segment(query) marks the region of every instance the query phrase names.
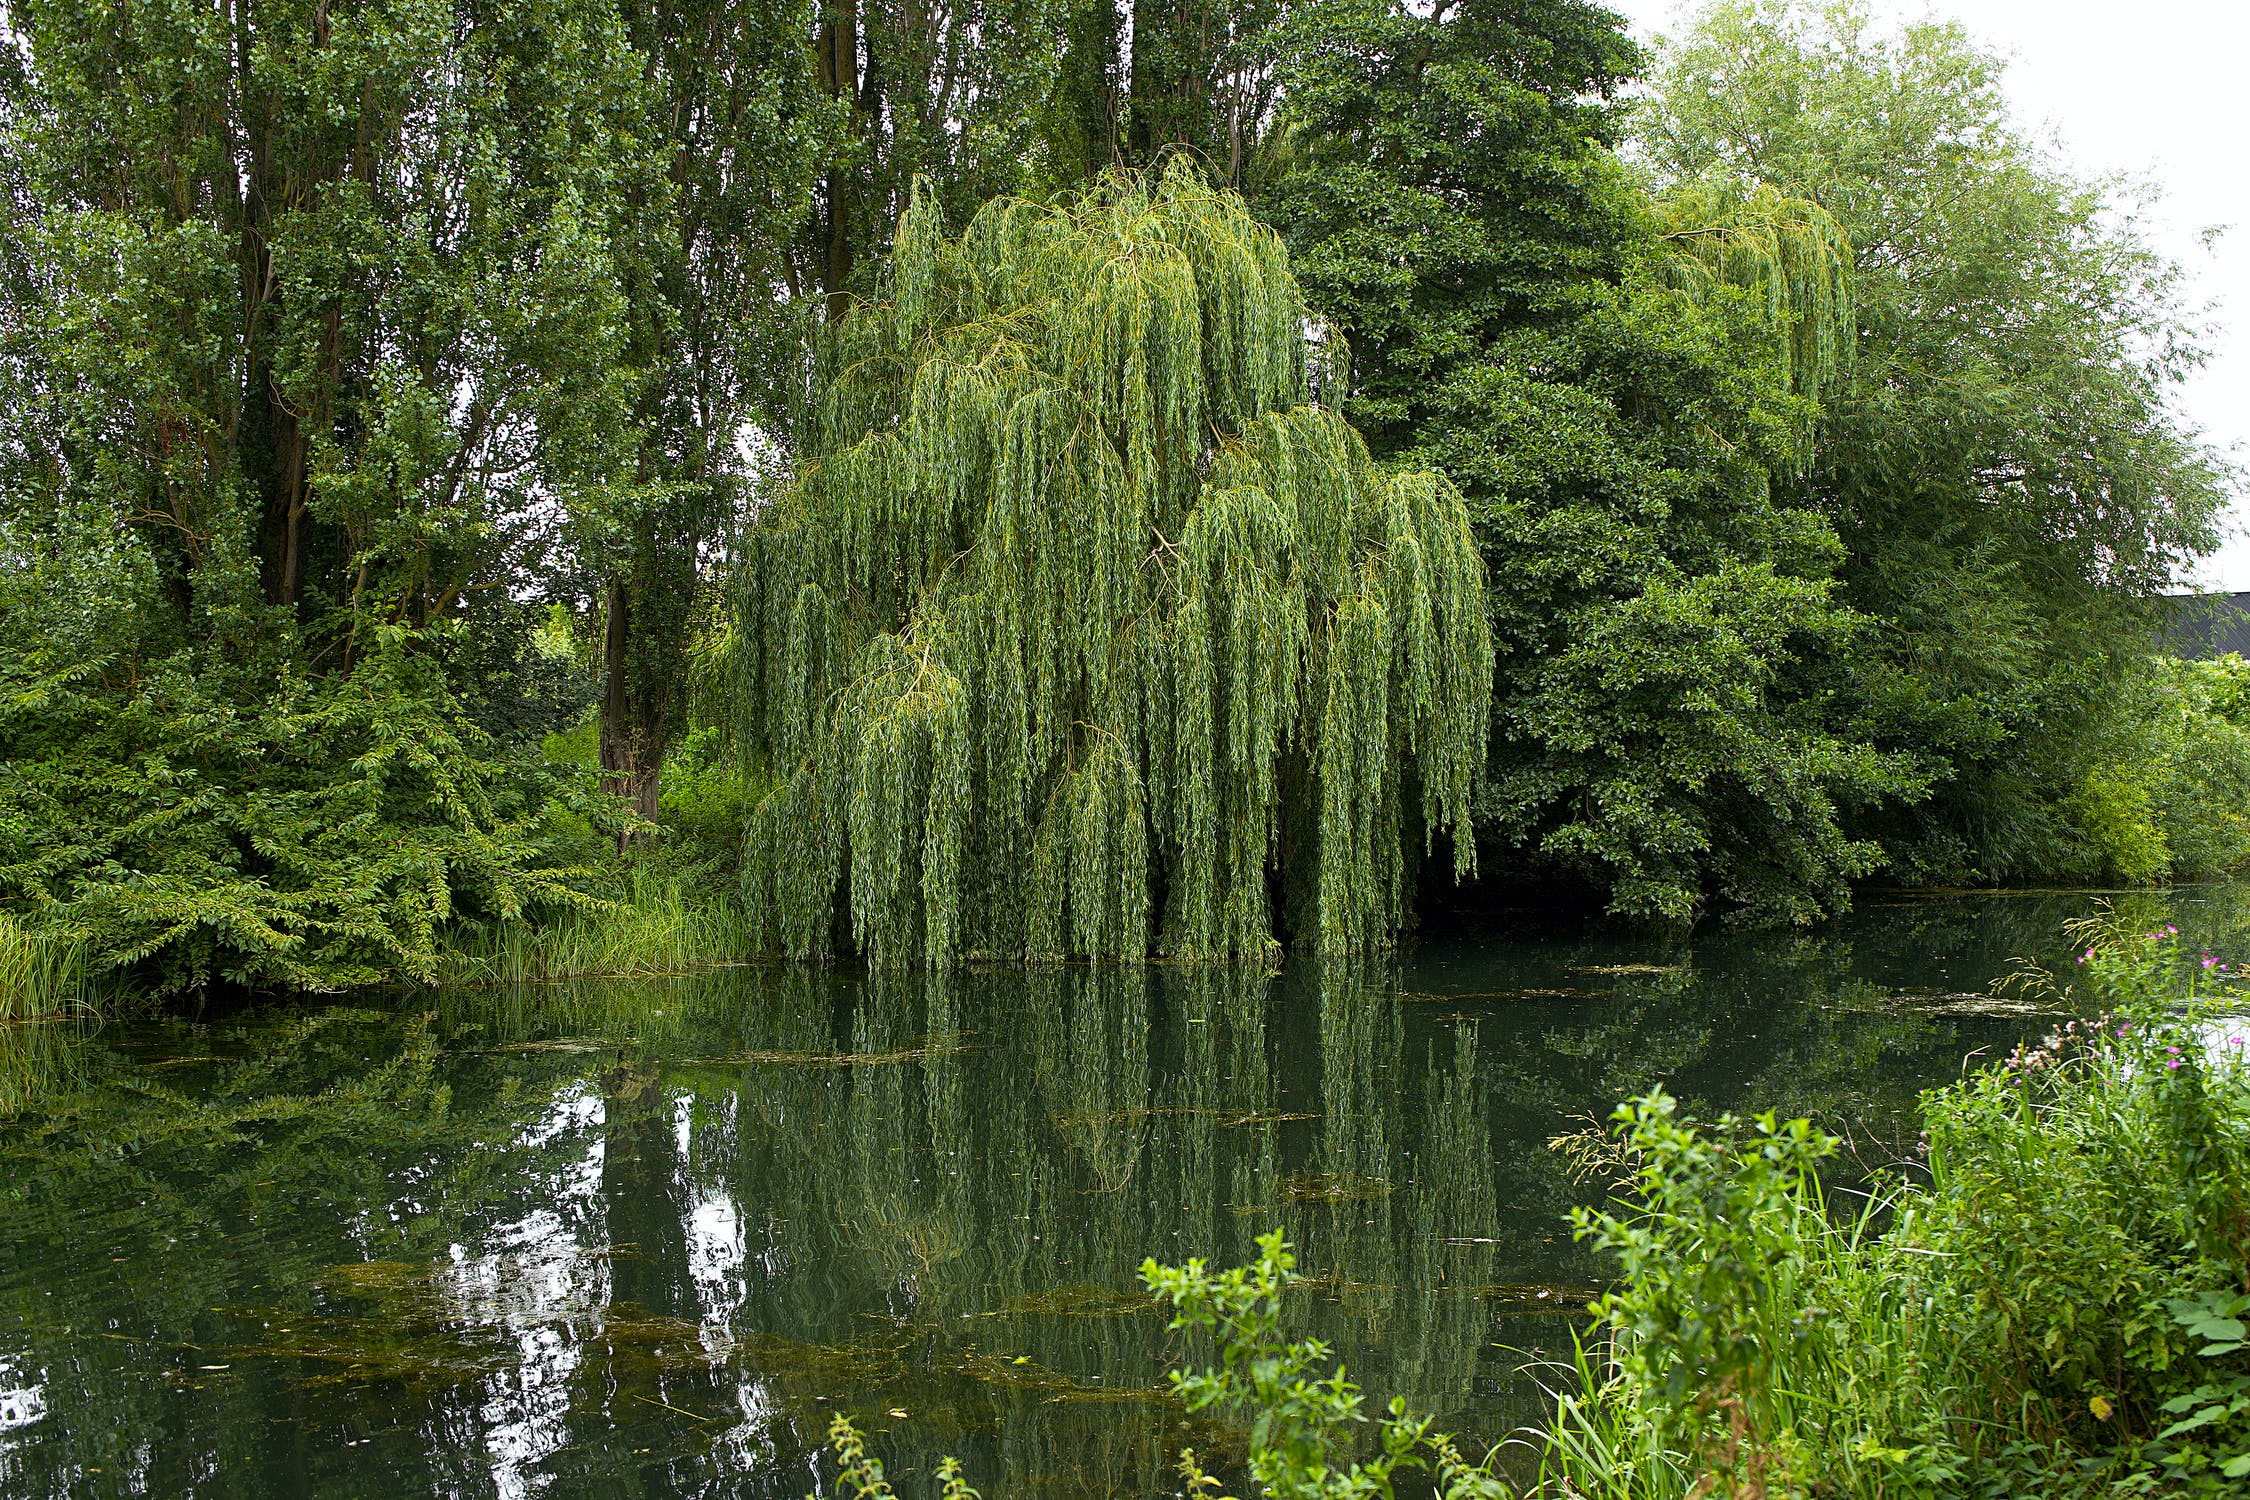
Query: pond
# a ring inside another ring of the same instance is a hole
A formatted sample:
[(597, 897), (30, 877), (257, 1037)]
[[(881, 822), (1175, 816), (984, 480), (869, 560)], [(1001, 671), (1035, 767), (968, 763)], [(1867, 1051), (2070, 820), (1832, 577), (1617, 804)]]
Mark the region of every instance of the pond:
[[(1879, 902), (1812, 934), (1706, 932), (1687, 944), (1605, 933), (1433, 941), (1380, 970), (964, 972), (939, 981), (746, 968), (686, 979), (286, 1005), (0, 1038), (0, 1488), (8, 1496), (800, 1496), (825, 1485), (817, 1445), (832, 1412), (854, 1416), (906, 1494), (933, 1493), (936, 1458), (956, 1453), (989, 1495), (1142, 1495), (1165, 1491), (1181, 1444), (1224, 1454), (1236, 1435), (1186, 1419), (1162, 1379), (1184, 1353), (1138, 1288), (1142, 1258), (1245, 1260), (1259, 1232), (1285, 1229), (1310, 1277), (1291, 1309), (1380, 1400), (1397, 1393), (1481, 1446), (1538, 1413), (1526, 1360), (1563, 1351), (1604, 1269), (1569, 1237), (1567, 1211), (1604, 1193), (1556, 1143), (1659, 1079), (1700, 1113), (1769, 1107), (1812, 1115), (1849, 1138), (1844, 1174), (1879, 1168), (1912, 1146), (1915, 1093), (2048, 1028), (2069, 999), (1993, 985), (2022, 959), (2068, 971), (2063, 924), (2095, 899), (2075, 893)], [(2235, 941), (2244, 897), (2227, 888), (2131, 898), (2136, 916)]]

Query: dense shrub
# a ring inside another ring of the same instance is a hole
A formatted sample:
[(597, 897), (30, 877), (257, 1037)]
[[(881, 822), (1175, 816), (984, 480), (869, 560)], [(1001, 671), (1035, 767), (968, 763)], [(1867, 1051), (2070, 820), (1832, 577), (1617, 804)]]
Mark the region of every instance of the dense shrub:
[(262, 681), (181, 655), (140, 666), (137, 681), (115, 682), (99, 658), (42, 675), (36, 657), (0, 664), (0, 898), (22, 930), (74, 945), (91, 973), (127, 970), (159, 990), (215, 979), (311, 990), (434, 976), (447, 930), (463, 922), (598, 908), (587, 881), (603, 846), (589, 820), (613, 823), (616, 815), (587, 779), (535, 758), (502, 751), (456, 708), (433, 657), (398, 644), (369, 651), (347, 675), (310, 678), (281, 663)]
[(2056, 862), (2082, 876), (2144, 881), (2224, 875), (2250, 864), (2250, 664), (2231, 654), (2210, 662), (2155, 656), (2124, 693), (2066, 804), (2078, 847)]

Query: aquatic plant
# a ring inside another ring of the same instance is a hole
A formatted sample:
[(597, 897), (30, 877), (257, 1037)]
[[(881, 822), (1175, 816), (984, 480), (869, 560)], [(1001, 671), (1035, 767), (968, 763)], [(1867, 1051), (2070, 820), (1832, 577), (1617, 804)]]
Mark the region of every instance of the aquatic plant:
[(1482, 572), (1462, 500), (1441, 476), (1378, 471), (1357, 434), (1332, 407), (1344, 351), (1309, 315), (1279, 240), (1182, 158), (1157, 175), (1109, 175), (1059, 206), (1001, 198), (949, 239), (927, 193), (905, 215), (883, 293), (827, 330), (803, 479), (749, 534), (737, 574), (725, 671), (740, 753), (774, 784), (748, 817), (743, 878), (753, 915), (789, 954), (827, 953), (840, 923), (878, 966), (972, 955), (1264, 957), (1276, 945), (1275, 876), (1287, 933), (1326, 951), (1375, 948), (1404, 920), (1414, 852), (1448, 836), (1457, 875), (1473, 867), (1469, 783), (1482, 760), (1492, 677)]
[[(829, 1430), (829, 1441), (839, 1460), (840, 1472), (839, 1479), (840, 1491), (847, 1491), (857, 1500), (889, 1500), (895, 1493), (888, 1484), (880, 1461), (866, 1452), (863, 1440), (847, 1418), (840, 1414), (832, 1420)], [(941, 1500), (978, 1500), (979, 1492), (968, 1484), (957, 1461), (949, 1455), (941, 1461), (939, 1471)]]
[(638, 871), (626, 882), (625, 899), (540, 918), (498, 921), (452, 933), (440, 952), (439, 979), (450, 983), (503, 984), (581, 978), (655, 977), (690, 973), (745, 959), (754, 949), (754, 939), (737, 903), (727, 896), (711, 897), (680, 881), (644, 877)]

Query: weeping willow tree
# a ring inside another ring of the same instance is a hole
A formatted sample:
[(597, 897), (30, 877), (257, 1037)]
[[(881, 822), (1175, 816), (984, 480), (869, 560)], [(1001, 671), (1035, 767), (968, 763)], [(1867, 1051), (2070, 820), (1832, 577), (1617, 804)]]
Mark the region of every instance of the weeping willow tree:
[(1851, 367), (1856, 325), (1853, 249), (1847, 231), (1831, 213), (1811, 200), (1786, 194), (1771, 186), (1697, 183), (1678, 188), (1656, 205), (1663, 236), (1675, 252), (1667, 267), (1674, 284), (1699, 295), (1720, 284), (1743, 288), (1762, 299), (1766, 321), (1774, 333), (1777, 360), (1791, 390), (1817, 401)]
[(1473, 867), (1469, 787), (1483, 754), (1492, 673), (1481, 567), (1460, 496), (1438, 475), (1382, 473), (1333, 406), (1342, 346), (1311, 319), (1278, 239), (1182, 160), (1156, 175), (1109, 175), (1061, 205), (996, 199), (953, 239), (924, 195), (904, 215), (881, 295), (825, 329), (801, 478), (749, 535), (737, 573), (727, 663), (739, 749), (772, 788), (747, 819), (744, 875), (749, 905), (788, 954), (827, 955), (844, 935), (878, 966), (988, 956), (1113, 958), (1265, 956), (1283, 934), (1329, 952), (1377, 947), (1403, 922), (1415, 860), (1448, 839), (1457, 878)]

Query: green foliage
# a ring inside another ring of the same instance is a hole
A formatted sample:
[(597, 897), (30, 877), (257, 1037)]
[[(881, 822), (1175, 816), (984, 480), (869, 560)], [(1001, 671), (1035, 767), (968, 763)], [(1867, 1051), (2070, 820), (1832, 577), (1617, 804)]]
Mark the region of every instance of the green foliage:
[(749, 805), (750, 790), (716, 728), (704, 727), (691, 732), (679, 747), (659, 803), (658, 818), (665, 842), (675, 849), (685, 848), (693, 857), (722, 865), (732, 875), (739, 853), (741, 831)]
[(1814, 200), (1787, 197), (1767, 183), (1748, 185), (1697, 183), (1672, 194), (1655, 205), (1665, 241), (1678, 252), (1663, 268), (1676, 284), (1707, 297), (1720, 285), (1750, 289), (1762, 304), (1763, 321), (1775, 340), (1775, 356), (1790, 389), (1817, 401), (1825, 390), (1833, 391), (1852, 366), (1857, 330), (1854, 302), (1854, 251), (1847, 233), (1836, 217)]
[(508, 984), (578, 978), (671, 976), (738, 961), (753, 950), (752, 934), (733, 900), (677, 875), (667, 876), (646, 862), (629, 870), (615, 899), (533, 920), (502, 918), (486, 922), (462, 922), (445, 936), (437, 968), (438, 977), (449, 983)]
[(536, 765), (500, 757), (451, 711), (434, 664), (398, 643), (378, 644), (346, 678), (279, 677), (256, 696), (224, 697), (225, 678), (167, 660), (120, 692), (93, 662), (42, 677), (7, 671), (0, 725), (11, 751), (0, 776), (0, 895), (25, 929), (79, 947), (91, 972), (129, 968), (161, 990), (217, 979), (315, 990), (436, 974), (443, 930), (460, 919), (515, 920), (537, 911), (595, 907), (570, 842), (549, 826), (549, 806), (574, 801), (598, 815), (586, 792)]
[(1490, 681), (1479, 564), (1459, 497), (1439, 477), (1380, 473), (1341, 416), (1306, 399), (1333, 384), (1334, 337), (1307, 342), (1308, 317), (1279, 242), (1181, 160), (1157, 177), (1112, 176), (1055, 208), (1000, 199), (949, 240), (926, 199), (907, 216), (883, 301), (858, 309), (824, 338), (811, 453), (799, 486), (747, 538), (737, 586), (730, 682), (738, 747), (774, 784), (751, 813), (744, 869), (751, 908), (792, 955), (825, 953), (844, 890), (854, 941), (879, 965), (964, 955), (1263, 955), (1276, 943), (1269, 879), (1277, 873), (1292, 933), (1325, 950), (1373, 947), (1403, 922), (1414, 846), (1451, 836), (1457, 873), (1469, 869), (1468, 791), (1481, 755)]
[(2152, 653), (2118, 679), (2100, 718), (2089, 725), (2074, 755), (2078, 767), (2057, 806), (2058, 823), (2043, 861), (2050, 873), (2082, 879), (2140, 883), (2225, 876), (2250, 862), (2250, 670), (2236, 656), (2201, 662)]
[(1174, 1269), (1150, 1260), (1142, 1267), (1142, 1278), (1159, 1299), (1174, 1306), (1173, 1329), (1218, 1336), (1222, 1363), (1215, 1369), (1173, 1374), (1172, 1387), (1191, 1413), (1220, 1408), (1251, 1418), (1249, 1471), (1263, 1493), (1277, 1500), (1317, 1500), (1391, 1494), (1392, 1475), (1401, 1465), (1420, 1466), (1414, 1455), (1428, 1437), (1428, 1420), (1408, 1417), (1403, 1401), (1394, 1399), (1387, 1417), (1376, 1423), (1380, 1456), (1338, 1468), (1350, 1446), (1352, 1429), (1366, 1422), (1361, 1393), (1339, 1366), (1321, 1379), (1331, 1353), (1319, 1340), (1288, 1341), (1281, 1334), (1282, 1295), (1296, 1278), (1293, 1260), (1279, 1230), (1259, 1238), (1260, 1259), (1255, 1264), (1212, 1274), (1199, 1259)]
[(339, 609), (352, 612), (325, 654), (348, 665), (376, 624), (463, 618), (526, 547), (529, 502), (602, 480), (620, 440), (619, 303), (606, 216), (627, 182), (650, 167), (621, 128), (640, 68), (599, 0), (498, 8), (439, 0), (359, 0), (267, 6), (227, 26), (196, 10), (143, 2), (98, 17), (67, 3), (10, 6), (17, 51), (1, 80), (9, 174), (7, 275), (0, 277), (5, 485), (12, 519), (104, 526), (135, 561), (164, 609), (142, 628), (243, 650)]
[(573, 559), (593, 581), (588, 623), (599, 625), (601, 692), (600, 760), (612, 790), (655, 821), (667, 753), (690, 727), (689, 650), (707, 612), (705, 568), (754, 499), (765, 453), (742, 439), (750, 424), (776, 425), (801, 365), (803, 307), (776, 293), (791, 274), (790, 240), (808, 220), (818, 167), (839, 156), (840, 112), (823, 106), (808, 46), (817, 8), (806, 0), (620, 0), (616, 15), (644, 71), (631, 135), (662, 157), (662, 171), (628, 183), (616, 236), (624, 336), (619, 358), (631, 373), (631, 459), (570, 498)]
[(2091, 741), (2088, 764), (2062, 805), (2079, 843), (2075, 872), (2133, 882), (2225, 875), (2250, 863), (2250, 669), (2237, 656), (2202, 662), (2155, 655), (2123, 683)]
[[(1299, 1278), (1281, 1230), (1258, 1237), (1258, 1261), (1214, 1274), (1200, 1258), (1172, 1268), (1150, 1259), (1141, 1268), (1142, 1280), (1159, 1299), (1176, 1307), (1170, 1329), (1218, 1338), (1221, 1364), (1213, 1369), (1171, 1372), (1171, 1387), (1191, 1413), (1216, 1409), (1247, 1420), (1247, 1471), (1267, 1500), (1349, 1500), (1394, 1494), (1393, 1475), (1402, 1470), (1430, 1470), (1438, 1500), (1500, 1500), (1509, 1492), (1493, 1474), (1491, 1458), (1472, 1466), (1445, 1435), (1431, 1433), (1429, 1419), (1410, 1415), (1402, 1398), (1393, 1398), (1386, 1416), (1371, 1421), (1362, 1411), (1364, 1396), (1339, 1365), (1323, 1377), (1331, 1352), (1319, 1339), (1289, 1340), (1282, 1335), (1282, 1297)], [(880, 1462), (867, 1454), (859, 1432), (840, 1414), (828, 1432), (845, 1483), (860, 1500), (891, 1496)], [(1179, 1472), (1191, 1497), (1215, 1496), (1220, 1487), (1190, 1448), (1180, 1455)], [(940, 1466), (947, 1500), (975, 1498), (950, 1457)], [(1362, 1460), (1350, 1456), (1371, 1425), (1380, 1453)]]
[(1665, 202), (1728, 200), (1771, 190), (1819, 203), (1849, 239), (1858, 345), (1854, 380), (1824, 392), (1812, 461), (1779, 474), (1787, 500), (1831, 518), (1838, 538), (1837, 597), (1871, 621), (1851, 652), (1853, 671), (1833, 683), (1856, 737), (1913, 761), (1931, 796), (1868, 802), (1846, 823), (1905, 880), (2111, 874), (2145, 879), (2165, 866), (2153, 789), (2102, 742), (2131, 709), (2153, 622), (2149, 601), (2215, 540), (2210, 528), (2238, 477), (2179, 420), (2168, 394), (2202, 356), (2176, 267), (2139, 238), (2125, 186), (2073, 179), (2009, 123), (1999, 61), (1948, 22), (1883, 26), (1858, 0), (1719, 0), (1702, 8), (1661, 56), (1638, 132)]
[[(1942, 24), (1883, 31), (1849, 1), (1715, 0), (1664, 55), (1646, 107), (1624, 102), (1642, 59), (1615, 16), (1584, 0), (1239, 0), (1133, 13), (1106, 0), (986, 0), (934, 10), (882, 0), (281, 0), (227, 24), (148, 0), (111, 9), (15, 3), (0, 88), (0, 675), (0, 906), (34, 950), (156, 980), (324, 986), (427, 977), (448, 946), (515, 973), (566, 928), (571, 963), (664, 964), (745, 941), (717, 888), (739, 883), (757, 946), (896, 962), (1366, 950), (1406, 926), (1424, 857), (1526, 883), (1574, 879), (1619, 913), (1683, 924), (1715, 907), (1800, 923), (1841, 908), (1857, 879), (2051, 874), (2136, 881), (2234, 870), (2250, 859), (2250, 754), (2233, 671), (2146, 664), (2149, 600), (2201, 549), (2235, 476), (2170, 413), (2168, 387), (2199, 358), (2171, 265), (2134, 237), (2115, 188), (2068, 178), (2007, 126), (1994, 61)], [(636, 879), (662, 894), (646, 913), (596, 915)], [(588, 805), (582, 760), (633, 815)]]
[(1617, 1333), (1618, 1363), (1625, 1379), (1659, 1397), (1666, 1415), (1685, 1419), (1677, 1438), (1693, 1444), (1720, 1406), (1773, 1385), (1776, 1361), (1795, 1343), (1804, 1314), (1777, 1320), (1803, 1278), (1807, 1241), (1818, 1242), (1826, 1230), (1815, 1172), (1819, 1162), (1835, 1154), (1837, 1143), (1802, 1120), (1778, 1123), (1771, 1111), (1746, 1122), (1724, 1115), (1706, 1132), (1676, 1118), (1676, 1101), (1659, 1091), (1621, 1107), (1617, 1116), (1623, 1149), (1640, 1166), (1634, 1186), (1638, 1212), (1631, 1218), (1576, 1209), (1576, 1233), (1617, 1257), (1626, 1287), (1594, 1305)]
[(1118, 75), (1115, 26), (1122, 17), (1089, 0), (971, 0), (934, 9), (913, 0), (823, 0), (811, 36), (815, 82), (832, 137), (821, 159), (814, 211), (797, 225), (786, 280), (790, 293), (819, 298), (832, 322), (876, 281), (912, 198), (920, 191), (960, 223), (993, 197), (1078, 182), (1114, 163), (1115, 127), (1129, 83)]
[(566, 816), (581, 789), (515, 749), (576, 709), (580, 686), (536, 648), (533, 592), (555, 503), (607, 482), (625, 434), (614, 210), (652, 168), (624, 127), (641, 71), (603, 2), (524, 7), (368, 2), (266, 6), (231, 23), (153, 3), (95, 16), (69, 5), (13, 5), (0, 115), (10, 173), (0, 329), (0, 901), (26, 930), (80, 946), (90, 972), (124, 968), (164, 989), (216, 980), (317, 989), (432, 976), (448, 925), (592, 905)]
[[(888, 1500), (895, 1494), (885, 1478), (881, 1462), (866, 1452), (864, 1441), (846, 1416), (838, 1413), (829, 1424), (828, 1439), (839, 1463), (839, 1485), (857, 1500)], [(949, 1456), (940, 1462), (939, 1472), (941, 1500), (979, 1500), (979, 1493), (967, 1483), (956, 1460)]]
[(463, 715), (499, 747), (519, 753), (562, 734), (590, 713), (599, 697), (600, 681), (575, 648), (569, 629), (570, 611), (562, 605), (513, 602), (483, 606), (475, 620), (448, 641), (448, 676)]
[(586, 770), (597, 769), (599, 764), (598, 736), (599, 728), (597, 719), (588, 717), (564, 729), (558, 730), (542, 737), (540, 746), (542, 755), (549, 760)]
[(1613, 1359), (1606, 1369), (1582, 1356), (1545, 1442), (1548, 1479), (1579, 1495), (1763, 1494), (1946, 1495), (1987, 1480), (2020, 1494), (2225, 1493), (2250, 1471), (2250, 1367), (2240, 1314), (2250, 1303), (2250, 1073), (2237, 1044), (2214, 1048), (2196, 1007), (2234, 982), (2215, 960), (2182, 955), (2172, 932), (2090, 927), (2080, 985), (2121, 1009), (2096, 1021), (2072, 1021), (2043, 1043), (1925, 1097), (1927, 1180), (1900, 1182), (1846, 1223), (1825, 1206), (1812, 1170), (1836, 1145), (1801, 1121), (1686, 1127), (1660, 1093), (1619, 1110), (1624, 1143), (1640, 1165), (1631, 1205), (1579, 1218), (1579, 1233), (1619, 1256), (1625, 1280), (1601, 1305)]
[(12, 917), (0, 912), (0, 1024), (42, 1020), (65, 1014), (82, 1000), (85, 988), (85, 966), (82, 946), (63, 934), (25, 931)]
[(1799, 922), (1839, 907), (1878, 851), (1845, 829), (1856, 809), (1920, 792), (1912, 765), (1873, 748), (1832, 705), (1862, 630), (1831, 584), (1842, 550), (1824, 516), (1776, 503), (1771, 477), (1801, 464), (1813, 393), (1828, 394), (1851, 363), (1844, 234), (1821, 208), (1753, 188), (1650, 203), (1612, 155), (1622, 86), (1638, 59), (1615, 16), (1572, 0), (1412, 9), (1364, 0), (1329, 0), (1297, 10), (1283, 30), (1279, 63), (1301, 155), (1256, 201), (1288, 241), (1311, 303), (1349, 337), (1356, 357), (1348, 409), (1381, 460), (1438, 467), (1468, 496), (1486, 566), (1498, 662), (1488, 778), (1476, 812), (1488, 870), (1532, 881), (1575, 875), (1620, 913), (1685, 923), (1714, 903)]

